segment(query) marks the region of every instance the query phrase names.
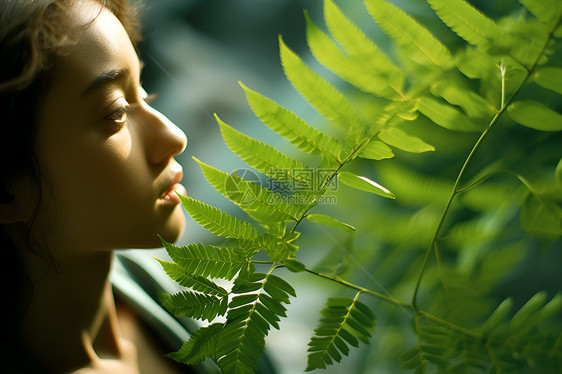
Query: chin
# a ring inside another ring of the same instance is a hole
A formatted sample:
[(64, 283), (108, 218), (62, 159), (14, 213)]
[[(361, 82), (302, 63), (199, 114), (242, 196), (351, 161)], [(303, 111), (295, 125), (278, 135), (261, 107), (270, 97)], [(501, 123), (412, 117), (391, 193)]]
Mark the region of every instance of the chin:
[(148, 230), (138, 235), (136, 245), (128, 246), (126, 247), (130, 248), (149, 249), (162, 247), (162, 243), (159, 236), (163, 238), (166, 241), (172, 243), (176, 242), (181, 236), (185, 229), (185, 217), (180, 209), (175, 209), (173, 213), (162, 223), (157, 225), (154, 229)]
[[(162, 228), (157, 234), (162, 237), (165, 241), (173, 243), (177, 241), (181, 236), (185, 229), (185, 223), (186, 225), (185, 217), (181, 209), (175, 209), (167, 221)], [(157, 243), (154, 247), (161, 247), (162, 245), (161, 241), (156, 237)]]

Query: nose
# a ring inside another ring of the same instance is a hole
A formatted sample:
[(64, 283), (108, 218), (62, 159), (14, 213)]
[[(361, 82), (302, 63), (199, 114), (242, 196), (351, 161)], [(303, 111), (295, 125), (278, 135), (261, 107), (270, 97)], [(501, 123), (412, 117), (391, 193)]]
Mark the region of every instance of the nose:
[(170, 158), (183, 152), (187, 145), (187, 138), (184, 132), (165, 116), (163, 114), (151, 107), (145, 105), (146, 111), (146, 118), (147, 124), (143, 126), (145, 129), (145, 135), (146, 149), (148, 160), (151, 164), (157, 165), (168, 162)]

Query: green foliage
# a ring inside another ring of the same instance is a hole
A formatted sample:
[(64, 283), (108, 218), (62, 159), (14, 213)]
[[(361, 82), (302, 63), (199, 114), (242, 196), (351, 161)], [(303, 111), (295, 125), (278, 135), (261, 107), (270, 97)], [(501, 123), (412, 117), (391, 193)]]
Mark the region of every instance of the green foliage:
[[(191, 244), (181, 247), (163, 242), (172, 262), (159, 261), (168, 275), (186, 289), (174, 295), (162, 295), (162, 302), (173, 314), (210, 321), (169, 357), (190, 365), (212, 357), (225, 373), (251, 373), (255, 369), (271, 327), (278, 329), (294, 291), (290, 275), (283, 278), (273, 273), (284, 267), (293, 272), (304, 272), (356, 292), (354, 300), (344, 296), (329, 297), (309, 345), (307, 370), (324, 368), (349, 356), (360, 341), (377, 361), (364, 360), (360, 367), (383, 365), (421, 373), (465, 373), (554, 372), (562, 366), (561, 285), (528, 280), (524, 295), (517, 278), (531, 259), (546, 269), (553, 265), (538, 256), (551, 253), (562, 237), (561, 85), (560, 48), (562, 5), (558, 0), (524, 0), (497, 20), (463, 0), (427, 0), (449, 34), (442, 37), (432, 28), (385, 0), (365, 0), (366, 11), (386, 35), (394, 50), (377, 44), (331, 0), (324, 0), (325, 31), (305, 12), (307, 42), (313, 57), (333, 75), (317, 72), (279, 37), (280, 59), (286, 76), (305, 101), (321, 115), (326, 125), (319, 129), (276, 102), (241, 84), (252, 111), (264, 124), (303, 153), (287, 154), (236, 130), (216, 116), (223, 137), (230, 150), (258, 172), (268, 177), (268, 186), (217, 169), (195, 158), (207, 180), (216, 190), (246, 213), (257, 225), (189, 197), (180, 197), (187, 212), (203, 227), (226, 240), (224, 245)], [(317, 265), (309, 265), (296, 259), (300, 248), (312, 247)], [(375, 325), (374, 308), (388, 326), (380, 339), (371, 339)], [(335, 194), (339, 204), (330, 208), (348, 224), (326, 213), (319, 203)], [(325, 225), (326, 238), (299, 229), (309, 223)], [(347, 236), (330, 249), (323, 240), (330, 237), (334, 227)], [(378, 303), (364, 304), (357, 299), (361, 295), (373, 297)], [(214, 282), (217, 278), (231, 281), (231, 290)]]
[(319, 313), (324, 316), (320, 319), (320, 324), (314, 331), (314, 335), (309, 343), (308, 370), (312, 370), (318, 368), (324, 368), (328, 365), (332, 365), (333, 361), (340, 362), (343, 355), (348, 355), (350, 349), (349, 346), (357, 347), (360, 341), (367, 345), (375, 326), (375, 316), (369, 308), (358, 300), (340, 297), (333, 297), (328, 299), (326, 307)]

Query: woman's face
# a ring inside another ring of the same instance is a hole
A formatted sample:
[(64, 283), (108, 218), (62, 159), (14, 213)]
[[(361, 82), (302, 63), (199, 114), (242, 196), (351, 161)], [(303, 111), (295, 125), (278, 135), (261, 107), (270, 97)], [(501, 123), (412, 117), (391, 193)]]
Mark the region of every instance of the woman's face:
[(107, 9), (100, 10), (100, 4), (89, 1), (79, 2), (73, 11), (77, 24), (92, 23), (80, 35), (80, 39), (57, 62), (51, 83), (39, 111), (36, 149), (48, 188), (55, 198), (47, 198), (39, 217), (40, 226), (47, 230), (47, 244), (52, 248), (60, 247), (102, 249), (155, 247), (159, 245), (158, 234), (171, 241), (176, 240), (183, 231), (185, 220), (179, 202), (172, 189), (185, 194), (183, 187), (177, 184), (182, 177), (182, 167), (172, 158), (185, 149), (187, 141), (185, 134), (165, 117), (145, 103), (146, 94), (140, 84), (141, 64), (126, 32), (119, 20)]

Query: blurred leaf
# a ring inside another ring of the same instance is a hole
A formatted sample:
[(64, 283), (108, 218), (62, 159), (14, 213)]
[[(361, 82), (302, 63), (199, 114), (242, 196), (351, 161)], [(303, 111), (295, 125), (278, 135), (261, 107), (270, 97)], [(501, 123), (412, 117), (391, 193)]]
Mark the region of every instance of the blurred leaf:
[(543, 131), (558, 131), (562, 130), (562, 115), (556, 112), (544, 105), (535, 101), (528, 100), (524, 101), (519, 101), (515, 102), (508, 107), (508, 113), (513, 120), (524, 126)]
[(372, 141), (363, 148), (361, 150), (358, 155), (359, 157), (367, 159), (379, 160), (386, 159), (394, 157), (394, 153), (392, 151), (385, 143), (378, 141)]
[(325, 225), (334, 227), (344, 231), (355, 231), (354, 227), (348, 224), (342, 222), (332, 217), (322, 214), (308, 214), (306, 217), (309, 221)]
[(562, 235), (562, 189), (556, 188), (549, 192), (538, 194), (539, 200), (532, 194), (528, 194), (521, 211), (521, 226), (527, 231), (538, 234), (554, 236), (556, 237)]
[(562, 68), (548, 67), (543, 67), (545, 68), (538, 69), (533, 76), (536, 83), (545, 88), (558, 93), (562, 95)]
[(385, 197), (393, 199), (395, 198), (394, 194), (384, 187), (366, 177), (362, 176), (358, 176), (354, 174), (349, 172), (343, 171), (338, 174), (338, 180), (342, 183), (350, 187), (360, 190), (376, 194)]
[(383, 142), (407, 152), (418, 153), (426, 152), (436, 150), (433, 146), (426, 143), (422, 140), (414, 136), (409, 135), (397, 127), (394, 126), (383, 129), (380, 133), (378, 137), (383, 141)]
[(422, 97), (418, 99), (418, 110), (438, 125), (450, 130), (459, 131), (479, 131), (480, 129), (465, 115), (457, 109), (449, 105), (428, 97)]

